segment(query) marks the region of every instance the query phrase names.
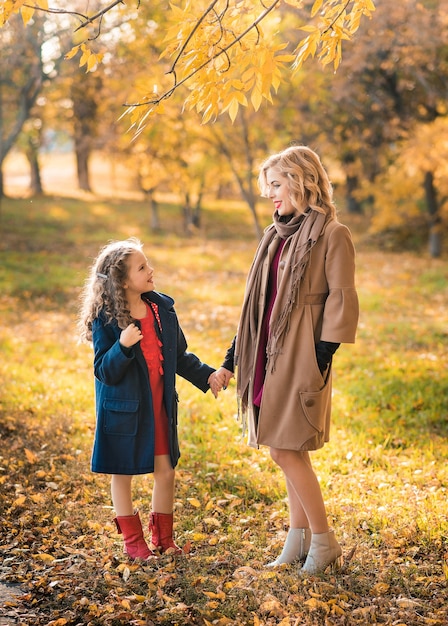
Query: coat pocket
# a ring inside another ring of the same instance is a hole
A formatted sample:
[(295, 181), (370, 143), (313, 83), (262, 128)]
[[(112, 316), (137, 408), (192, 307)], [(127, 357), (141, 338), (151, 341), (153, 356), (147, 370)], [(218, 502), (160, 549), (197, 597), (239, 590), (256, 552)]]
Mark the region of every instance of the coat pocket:
[(105, 434), (123, 436), (135, 436), (138, 428), (138, 418), (139, 400), (133, 400), (105, 399), (103, 403), (104, 418), (103, 423), (103, 430)]
[(320, 390), (312, 392), (310, 391), (300, 391), (300, 399), (303, 412), (308, 422), (317, 432), (322, 433), (325, 431), (327, 420), (328, 412), (330, 408), (331, 394), (331, 386), (327, 384)]

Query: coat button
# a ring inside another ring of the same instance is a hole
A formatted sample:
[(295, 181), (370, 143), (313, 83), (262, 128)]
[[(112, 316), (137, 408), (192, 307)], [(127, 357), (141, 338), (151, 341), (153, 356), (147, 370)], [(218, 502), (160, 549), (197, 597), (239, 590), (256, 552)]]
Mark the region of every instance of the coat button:
[(307, 407), (311, 407), (314, 406), (315, 402), (313, 399), (307, 399), (305, 402), (305, 406)]

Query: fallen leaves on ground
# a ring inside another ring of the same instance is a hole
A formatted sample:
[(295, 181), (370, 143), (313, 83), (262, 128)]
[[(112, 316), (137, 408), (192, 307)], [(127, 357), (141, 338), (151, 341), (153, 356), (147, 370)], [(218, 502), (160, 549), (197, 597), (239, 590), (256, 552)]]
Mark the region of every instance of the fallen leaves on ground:
[[(60, 424), (58, 439), (51, 435), (52, 423), (36, 425), (30, 415), (2, 416), (0, 429), (2, 441), (1, 561), (0, 580), (19, 584), (24, 595), (5, 603), (2, 613), (21, 624), (55, 626), (132, 624), (137, 626), (163, 624), (218, 626), (246, 624), (256, 626), (276, 624), (281, 626), (358, 624), (421, 625), (443, 626), (448, 616), (445, 600), (446, 582), (436, 555), (416, 550), (410, 559), (410, 546), (402, 545), (396, 552), (389, 547), (382, 549), (383, 565), (368, 560), (371, 546), (360, 545), (361, 561), (352, 555), (340, 573), (300, 579), (297, 565), (283, 566), (277, 570), (264, 569), (264, 564), (270, 559), (265, 546), (259, 545), (256, 538), (267, 530), (271, 536), (284, 536), (284, 521), (275, 512), (263, 517), (259, 502), (253, 511), (236, 495), (225, 492), (214, 495), (204, 491), (196, 497), (186, 497), (177, 527), (179, 536), (190, 545), (190, 553), (180, 557), (166, 556), (151, 559), (146, 563), (130, 563), (123, 557), (121, 540), (115, 532), (107, 504), (107, 481), (88, 472), (88, 460), (84, 453), (74, 454), (68, 428), (64, 435)], [(404, 563), (412, 575), (414, 590), (420, 589), (417, 598), (405, 588), (409, 580), (394, 575)], [(188, 492), (181, 473), (179, 490)]]

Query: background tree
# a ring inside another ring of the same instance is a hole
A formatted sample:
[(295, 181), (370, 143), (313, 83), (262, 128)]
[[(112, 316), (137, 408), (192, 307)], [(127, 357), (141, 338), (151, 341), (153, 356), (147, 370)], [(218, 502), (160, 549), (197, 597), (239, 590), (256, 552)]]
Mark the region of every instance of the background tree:
[(444, 3), (431, 0), (404, 0), (398, 3), (379, 2), (375, 17), (375, 27), (363, 22), (357, 36), (356, 47), (349, 45), (346, 49), (343, 62), (343, 71), (337, 72), (330, 84), (331, 98), (328, 103), (326, 131), (338, 148), (337, 156), (347, 173), (348, 206), (357, 211), (361, 210), (361, 200), (371, 198), (371, 186), (367, 196), (358, 192), (365, 181), (373, 182), (397, 157), (397, 142), (403, 142), (421, 123), (426, 124), (446, 114), (447, 84), (447, 24), (443, 12)]
[(101, 97), (102, 78), (100, 74), (88, 74), (84, 77), (79, 76), (80, 72), (78, 69), (77, 75), (71, 82), (71, 86), (70, 93), (72, 101), (73, 121), (73, 134), (77, 168), (78, 184), (80, 189), (86, 191), (92, 191), (89, 172), (89, 161), (94, 145), (94, 140), (98, 133), (98, 103)]
[[(21, 18), (13, 16), (5, 27), (1, 30), (0, 47), (0, 53), (2, 60), (0, 66), (0, 196), (4, 194), (3, 175), (3, 164), (7, 155), (16, 142), (41, 90), (45, 76), (42, 59), (42, 51), (43, 35), (41, 25), (41, 18), (28, 27), (24, 27)], [(13, 48), (14, 54), (9, 53)]]

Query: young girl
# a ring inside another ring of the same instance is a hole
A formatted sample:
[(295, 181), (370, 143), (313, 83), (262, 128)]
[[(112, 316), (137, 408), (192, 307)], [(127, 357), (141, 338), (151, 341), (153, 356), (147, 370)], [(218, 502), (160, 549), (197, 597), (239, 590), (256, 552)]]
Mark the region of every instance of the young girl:
[[(179, 374), (204, 392), (211, 388), (215, 398), (219, 390), (214, 369), (201, 361), (195, 354), (187, 352), (187, 344), (173, 307), (174, 301), (168, 296), (154, 291), (154, 269), (149, 265), (138, 239), (132, 238), (109, 244), (102, 249), (91, 269), (90, 277), (84, 288), (79, 326), (82, 340), (93, 341), (96, 409), (96, 428), (92, 459), (92, 471), (111, 474), (111, 494), (116, 516), (115, 521), (118, 532), (123, 534), (125, 551), (130, 558), (146, 559), (152, 555), (168, 552), (178, 554), (182, 551), (173, 540), (174, 470), (180, 456), (177, 429), (177, 412), (178, 398), (175, 387), (175, 375)], [(132, 475), (154, 473), (152, 511), (149, 523), (151, 538), (150, 548), (146, 543), (138, 511), (134, 510), (131, 493)]]

